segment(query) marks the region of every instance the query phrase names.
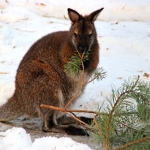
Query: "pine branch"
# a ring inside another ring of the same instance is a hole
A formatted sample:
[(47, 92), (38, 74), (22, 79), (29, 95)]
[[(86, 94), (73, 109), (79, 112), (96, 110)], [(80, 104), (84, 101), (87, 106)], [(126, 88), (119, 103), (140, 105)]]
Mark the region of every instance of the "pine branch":
[(84, 124), (84, 127), (88, 130), (93, 131), (91, 132), (95, 132), (92, 126), (89, 125), (82, 121), (71, 113), (74, 112), (79, 112), (90, 113), (95, 114), (98, 112), (87, 110), (72, 110), (58, 107), (42, 104), (41, 104), (40, 107), (45, 108), (52, 109), (56, 111), (60, 111), (65, 113), (73, 118), (77, 121), (83, 126)]
[[(104, 77), (105, 79), (106, 73), (103, 68), (100, 68), (96, 69), (94, 73), (93, 74), (94, 77), (89, 82), (85, 83), (84, 80), (84, 62), (88, 60), (88, 58), (90, 50), (86, 52), (84, 52), (81, 54), (77, 49), (76, 53), (78, 54), (73, 55), (70, 59), (70, 60), (65, 66), (65, 72), (67, 73), (71, 72), (75, 75), (77, 75), (81, 70), (82, 68), (82, 81), (81, 81), (82, 83), (80, 88), (79, 89), (67, 104), (66, 103), (65, 109), (69, 106), (74, 99), (77, 98), (77, 97), (82, 89), (87, 85), (85, 84), (87, 84), (95, 80), (95, 79), (100, 80), (102, 80)], [(72, 65), (79, 66), (77, 67), (76, 68), (74, 71), (74, 67)]]
[(131, 88), (130, 90), (126, 90), (126, 91), (120, 94), (115, 103), (114, 106), (113, 106), (109, 116), (108, 121), (106, 127), (106, 141), (105, 146), (106, 150), (110, 149), (109, 148), (108, 144), (109, 145), (108, 143), (110, 142), (108, 142), (109, 136), (109, 131), (111, 120), (113, 116), (113, 114), (115, 110), (115, 109), (117, 106), (122, 96), (123, 96), (128, 93), (133, 92), (133, 90), (137, 84), (139, 80), (139, 75), (135, 83)]
[[(78, 52), (80, 51), (77, 51), (78, 55), (79, 56), (82, 67), (83, 72), (82, 73), (82, 83), (80, 88), (75, 94), (70, 101), (66, 104), (65, 109), (71, 104), (74, 99), (78, 96), (80, 92), (84, 87), (85, 83), (84, 82), (84, 66), (83, 61), (86, 60), (87, 56), (86, 55), (88, 54), (84, 53), (82, 55)], [(85, 58), (84, 59), (84, 57), (85, 57)]]
[(69, 62), (65, 65), (64, 69), (65, 67), (64, 71), (68, 74), (72, 73), (70, 74), (75, 75), (79, 74), (79, 73), (83, 68), (82, 62), (83, 63), (89, 59), (88, 57), (90, 52), (90, 50), (86, 52), (84, 52), (81, 54), (77, 49), (74, 54), (69, 60)]
[(146, 137), (146, 138), (139, 139), (135, 141), (128, 143), (115, 149), (115, 150), (119, 150), (126, 149), (124, 148), (130, 147), (136, 144), (139, 144), (146, 141), (150, 141), (150, 137)]
[[(95, 126), (99, 131), (98, 125), (101, 129), (101, 133), (95, 135), (98, 141), (100, 141), (104, 146), (106, 150), (112, 149), (117, 146), (125, 145), (131, 143), (133, 144), (132, 149), (133, 150), (141, 150), (141, 148), (145, 148), (142, 150), (149, 150), (150, 145), (150, 141), (143, 142), (145, 143), (143, 144), (137, 144), (135, 141), (146, 138), (150, 138), (150, 83), (147, 83), (143, 81), (140, 81), (138, 76), (138, 78), (131, 80), (130, 78), (129, 80), (124, 82), (121, 87), (117, 90), (113, 87), (111, 97), (107, 97), (107, 102), (109, 102), (107, 109), (104, 109), (103, 113), (109, 113), (109, 115), (98, 115), (98, 112), (96, 117), (97, 121), (97, 125), (94, 120)], [(125, 149), (129, 149), (131, 148), (127, 148)]]
[(100, 135), (101, 136), (102, 136), (102, 132), (99, 125), (98, 124), (96, 117), (96, 114), (94, 117), (94, 121), (93, 119), (94, 123), (98, 129), (98, 131)]
[(101, 68), (97, 68), (93, 74), (93, 76), (89, 82), (88, 80), (88, 83), (93, 82), (95, 79), (99, 81), (99, 80), (103, 80), (106, 76), (106, 72), (107, 73), (101, 66)]

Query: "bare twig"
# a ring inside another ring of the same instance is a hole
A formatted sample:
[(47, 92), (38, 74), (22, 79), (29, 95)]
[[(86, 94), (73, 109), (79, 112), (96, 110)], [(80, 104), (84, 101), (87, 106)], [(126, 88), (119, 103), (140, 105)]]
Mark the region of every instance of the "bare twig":
[(84, 110), (72, 110), (58, 107), (48, 105), (42, 104), (41, 103), (40, 107), (51, 109), (58, 111), (65, 112), (79, 112), (90, 113), (97, 114), (97, 112), (96, 111)]
[(85, 128), (87, 128), (91, 130), (94, 130), (94, 128), (93, 128), (89, 125), (82, 121), (80, 119), (73, 115), (67, 112), (65, 113), (67, 114), (73, 118), (77, 121), (82, 125), (83, 124)]
[(87, 84), (93, 81), (99, 77), (100, 75), (100, 73), (93, 78), (87, 82)]
[(93, 128), (89, 125), (82, 121), (74, 115), (70, 113), (75, 112), (79, 112), (92, 113), (96, 114), (97, 113), (93, 111), (83, 110), (67, 110), (64, 108), (56, 107), (42, 104), (40, 106), (44, 108), (52, 109), (58, 111), (64, 112), (73, 118), (77, 121), (82, 125), (82, 123), (85, 127), (86, 128), (87, 128), (93, 131), (95, 129)]

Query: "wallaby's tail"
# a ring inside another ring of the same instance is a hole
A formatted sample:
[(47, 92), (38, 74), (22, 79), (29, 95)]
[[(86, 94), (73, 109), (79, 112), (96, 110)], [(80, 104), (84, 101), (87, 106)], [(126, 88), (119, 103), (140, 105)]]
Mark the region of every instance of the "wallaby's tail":
[(12, 120), (22, 115), (22, 110), (21, 112), (22, 108), (21, 110), (19, 103), (18, 105), (14, 98), (14, 96), (12, 96), (6, 103), (1, 106), (0, 107), (0, 121), (5, 121), (3, 122), (7, 121)]

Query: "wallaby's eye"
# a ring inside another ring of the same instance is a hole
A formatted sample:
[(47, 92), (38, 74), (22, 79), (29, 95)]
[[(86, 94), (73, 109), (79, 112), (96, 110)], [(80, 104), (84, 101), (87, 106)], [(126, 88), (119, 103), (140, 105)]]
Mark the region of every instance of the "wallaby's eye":
[(88, 38), (92, 37), (92, 33), (88, 35), (90, 37)]
[(74, 35), (77, 39), (78, 35), (77, 32), (76, 34), (75, 32)]

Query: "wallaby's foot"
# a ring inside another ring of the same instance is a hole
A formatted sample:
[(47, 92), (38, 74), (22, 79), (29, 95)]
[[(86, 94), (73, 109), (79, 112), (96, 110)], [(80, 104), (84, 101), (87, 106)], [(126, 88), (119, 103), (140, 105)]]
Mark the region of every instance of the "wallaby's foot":
[(85, 136), (89, 136), (89, 135), (86, 131), (86, 130), (81, 128), (81, 127), (73, 125), (68, 126), (66, 127), (64, 126), (62, 127), (58, 125), (54, 126), (50, 128), (46, 128), (44, 127), (41, 129), (45, 132), (61, 133), (65, 134), (66, 133), (68, 135), (78, 135)]
[(85, 131), (87, 130), (80, 128), (82, 127), (77, 126), (77, 127), (70, 125), (72, 126), (68, 126), (68, 127), (63, 129), (65, 132), (66, 133), (69, 135), (76, 135), (85, 136), (89, 136), (89, 134)]
[[(69, 118), (68, 123), (66, 120), (67, 116), (66, 118), (62, 118), (65, 119), (60, 123), (63, 123), (68, 124), (68, 126), (62, 129), (66, 132), (64, 133), (67, 133), (69, 135), (82, 135), (83, 136), (84, 135), (89, 136), (88, 132), (84, 129), (77, 125), (80, 124), (74, 119), (70, 117), (67, 118)], [(93, 119), (94, 118), (79, 117), (79, 119), (87, 124), (91, 125), (90, 124), (92, 123)], [(69, 123), (69, 121), (71, 121), (70, 126)]]
[[(46, 122), (46, 120), (44, 124), (43, 122), (43, 128), (42, 128), (44, 132), (48, 132), (61, 133), (65, 133), (69, 135), (79, 135), (83, 136), (84, 135), (89, 136), (89, 135), (86, 131), (85, 129), (81, 128), (78, 124), (78, 123), (75, 119), (71, 117), (67, 117), (66, 115), (62, 116), (61, 118), (57, 119), (57, 121), (58, 125), (54, 125), (54, 123), (50, 121), (51, 122)], [(91, 123), (93, 119), (92, 118), (80, 117), (79, 118), (80, 120), (88, 124), (92, 124)]]
[[(77, 125), (79, 123), (75, 120), (72, 118), (72, 123), (73, 121), (76, 122), (76, 125), (71, 125), (66, 128), (64, 128), (64, 131), (69, 135), (78, 135), (85, 136), (89, 136), (89, 133), (84, 129)], [(79, 119), (87, 124), (91, 125), (91, 124), (93, 120), (93, 118), (79, 117)]]

